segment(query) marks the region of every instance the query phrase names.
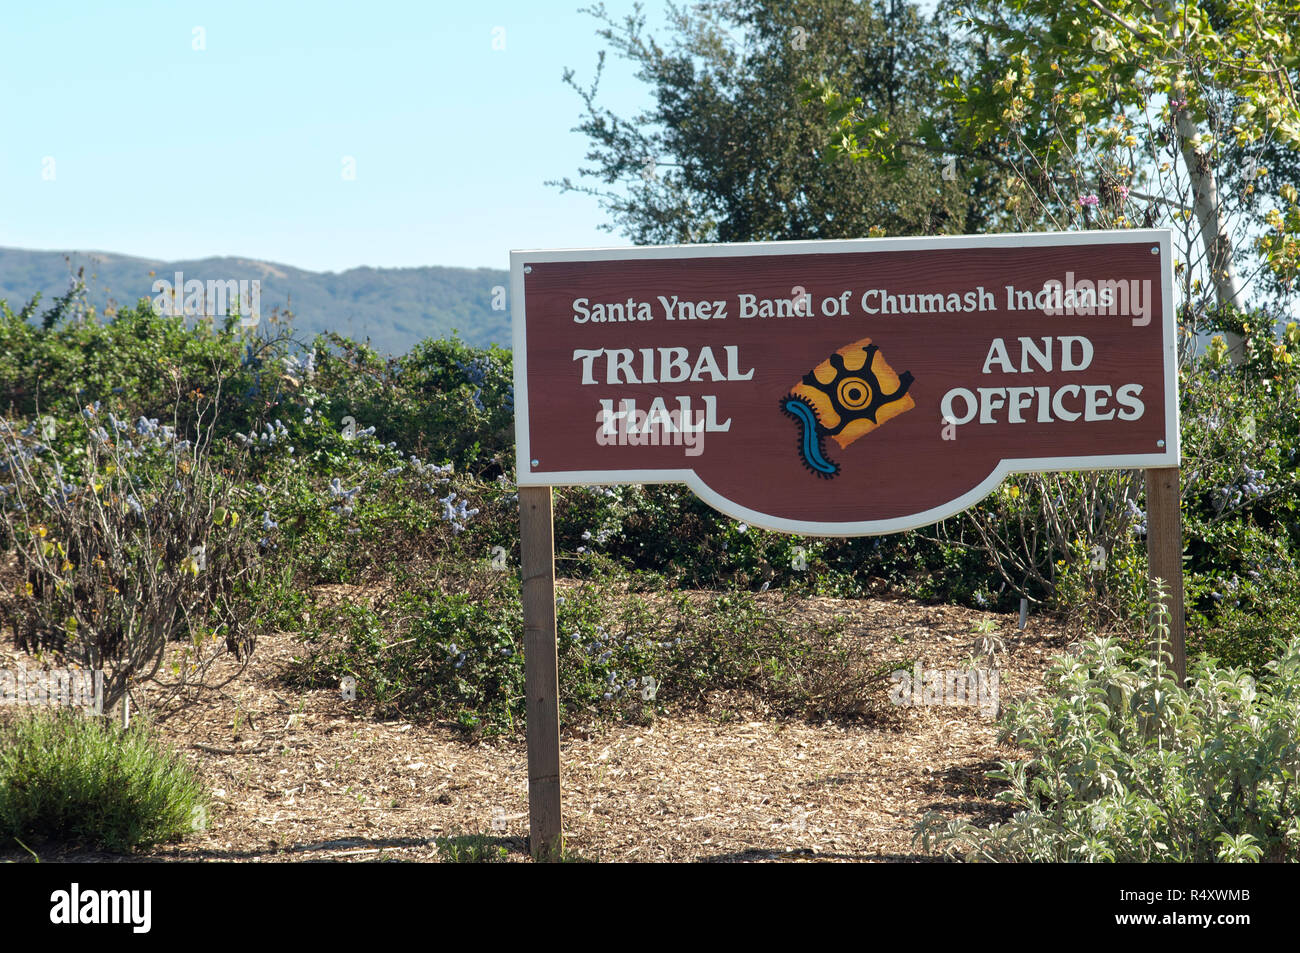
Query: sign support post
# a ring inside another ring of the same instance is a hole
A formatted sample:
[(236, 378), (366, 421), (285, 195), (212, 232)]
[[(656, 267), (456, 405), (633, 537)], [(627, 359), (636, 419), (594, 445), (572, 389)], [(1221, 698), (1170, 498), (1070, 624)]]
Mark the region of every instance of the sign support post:
[[(1180, 469), (1175, 467), (1145, 469), (1147, 496), (1147, 545), (1150, 580), (1162, 580), (1166, 594), (1165, 604), (1168, 611), (1168, 650), (1172, 656), (1172, 663), (1180, 684), (1186, 681), (1185, 617), (1182, 554), (1183, 549), (1180, 504)], [(1157, 640), (1151, 648), (1158, 658), (1161, 647)]]
[(524, 621), (525, 679), (529, 789), (530, 847), (534, 860), (559, 860), (563, 849), (561, 803), (558, 674), (552, 498), (550, 486), (520, 486), (519, 491), (521, 538), (522, 602)]

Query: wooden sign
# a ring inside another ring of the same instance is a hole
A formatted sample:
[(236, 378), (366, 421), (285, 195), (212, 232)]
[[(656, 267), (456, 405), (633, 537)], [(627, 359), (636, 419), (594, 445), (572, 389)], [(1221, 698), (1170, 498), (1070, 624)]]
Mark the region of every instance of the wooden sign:
[(1171, 234), (1165, 230), (512, 252), (513, 344), (525, 636), (532, 851), (543, 859), (563, 850), (551, 494), (552, 485), (681, 482), (718, 510), (757, 526), (809, 535), (846, 536), (892, 532), (928, 525), (974, 505), (1011, 473), (1141, 467), (1147, 474), (1149, 572), (1166, 584), (1172, 620), (1167, 650), (1180, 677), (1184, 672), (1177, 368)]
[(1170, 235), (1164, 230), (948, 238), (784, 243), (513, 253), (515, 407), (520, 485), (682, 482), (713, 507), (756, 526), (804, 534), (844, 536), (892, 532), (931, 524), (975, 504), (1012, 472), (1178, 466), (1179, 448)]

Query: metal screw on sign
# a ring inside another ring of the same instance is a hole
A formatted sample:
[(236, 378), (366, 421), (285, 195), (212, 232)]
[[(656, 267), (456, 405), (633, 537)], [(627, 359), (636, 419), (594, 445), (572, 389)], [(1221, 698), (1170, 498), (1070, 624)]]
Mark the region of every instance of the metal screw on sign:
[(1158, 255), (1160, 250), (1158, 246), (1153, 246), (1151, 249), (1151, 254)]

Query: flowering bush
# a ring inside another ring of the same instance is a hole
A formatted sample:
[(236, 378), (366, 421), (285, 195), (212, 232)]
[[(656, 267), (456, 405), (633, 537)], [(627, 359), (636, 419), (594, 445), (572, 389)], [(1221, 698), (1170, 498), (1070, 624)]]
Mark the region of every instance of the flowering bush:
[[(606, 577), (563, 592), (556, 600), (562, 721), (568, 725), (603, 718), (646, 721), (668, 706), (702, 708), (728, 693), (739, 695), (750, 705), (782, 715), (845, 719), (875, 716), (884, 707), (887, 666), (874, 661), (862, 639), (849, 639), (842, 623), (817, 626), (799, 617), (791, 607), (761, 605), (748, 593), (718, 594), (704, 600), (676, 597), (615, 597), (615, 580)], [(296, 663), (293, 678), (299, 684), (332, 688), (348, 675), (356, 679), (357, 698), (373, 705), (380, 714), (445, 720), (473, 732), (502, 733), (522, 726), (525, 713), (522, 607), (516, 573), (486, 572), (467, 576), (399, 579), (396, 586), (369, 605), (336, 605), (314, 612), (306, 635), (312, 650)]]
[[(184, 440), (176, 427), (142, 415), (132, 425), (96, 401), (69, 422), (43, 417), (45, 432), (0, 417), (0, 540), (15, 558), (2, 611), (20, 649), (54, 653), (85, 668), (105, 670), (105, 704), (116, 704), (134, 681), (152, 679), (165, 688), (162, 704), (192, 688), (211, 684), (212, 665), (226, 651), (246, 662), (256, 640), (250, 620), (263, 567), (255, 540), (258, 530), (236, 472), (216, 468), (208, 451), (210, 421), (200, 409), (196, 426)], [(186, 644), (168, 671), (163, 659), (169, 641), (180, 639)]]

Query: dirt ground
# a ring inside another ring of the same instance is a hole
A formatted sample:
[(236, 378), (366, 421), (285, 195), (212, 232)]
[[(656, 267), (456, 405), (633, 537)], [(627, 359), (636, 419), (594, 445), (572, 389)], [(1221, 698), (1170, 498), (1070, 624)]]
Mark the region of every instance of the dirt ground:
[[(913, 838), (915, 825), (929, 811), (988, 822), (1004, 816), (983, 773), (1015, 751), (998, 743), (995, 723), (974, 707), (906, 707), (876, 724), (847, 725), (761, 720), (722, 702), (714, 713), (661, 717), (652, 725), (566, 731), (562, 744), (566, 848), (575, 857), (597, 861), (932, 861)], [(444, 839), (484, 834), (506, 850), (507, 860), (525, 860), (528, 824), (526, 753), (522, 740), (468, 744), (455, 729), (376, 719), (336, 690), (291, 691), (278, 678), (302, 646), (291, 633), (260, 640), (251, 668), (224, 691), (160, 724), (161, 735), (199, 767), (214, 797), (207, 828), (182, 844), (159, 847), (128, 858), (81, 852), (37, 852), (43, 860), (336, 861), (439, 861)], [(931, 668), (956, 668), (971, 656), (977, 621), (992, 619), (1006, 652), (997, 654), (1002, 702), (1040, 690), (1045, 661), (1069, 641), (1049, 620), (1031, 618), (1025, 631), (1017, 630), (1017, 618), (904, 601), (808, 599), (808, 612), (845, 611), (854, 615), (862, 638), (889, 639)], [(25, 852), (3, 850), (0, 860), (31, 860)], [(0, 666), (19, 664), (10, 652), (0, 656)]]

